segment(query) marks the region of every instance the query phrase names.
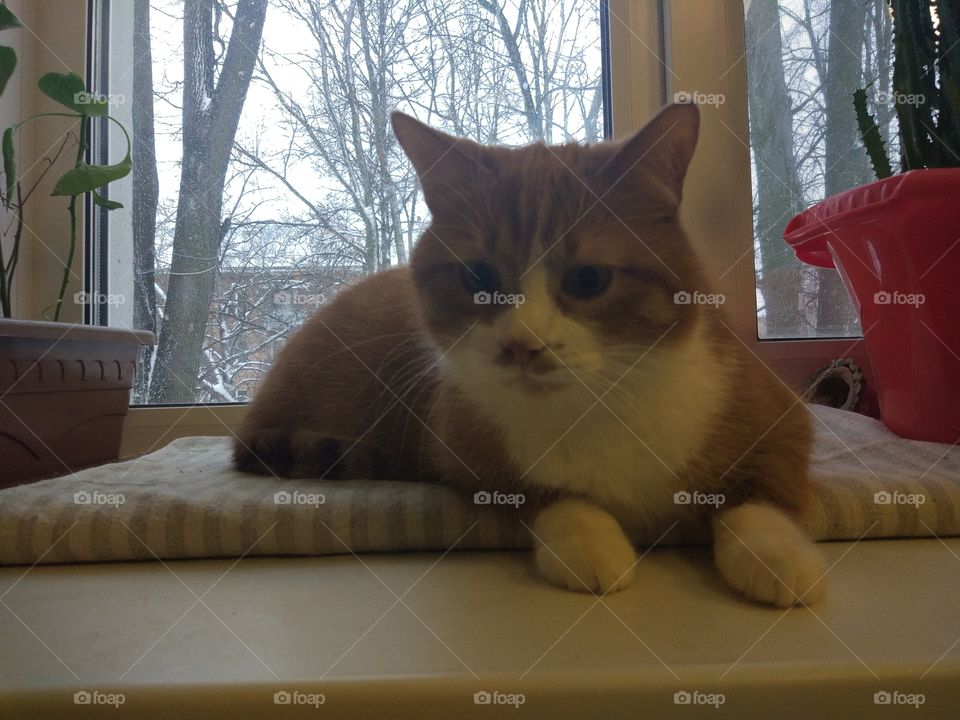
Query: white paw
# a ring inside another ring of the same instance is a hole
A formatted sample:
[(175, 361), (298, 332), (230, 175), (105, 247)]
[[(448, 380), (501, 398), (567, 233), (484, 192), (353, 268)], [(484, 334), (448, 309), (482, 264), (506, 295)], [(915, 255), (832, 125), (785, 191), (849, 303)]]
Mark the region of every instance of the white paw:
[(815, 544), (807, 538), (800, 527), (784, 512), (772, 506), (758, 503), (747, 503), (719, 513), (714, 518), (714, 558), (719, 572), (729, 585), (750, 599), (783, 607), (789, 607), (796, 604), (813, 604), (823, 596), (825, 589), (825, 563)]
[(534, 522), (537, 567), (540, 573), (553, 584), (573, 590), (597, 593), (609, 593), (626, 587), (633, 581), (636, 556), (634, 548), (615, 519), (603, 510), (585, 501), (569, 499), (556, 502), (539, 513)]

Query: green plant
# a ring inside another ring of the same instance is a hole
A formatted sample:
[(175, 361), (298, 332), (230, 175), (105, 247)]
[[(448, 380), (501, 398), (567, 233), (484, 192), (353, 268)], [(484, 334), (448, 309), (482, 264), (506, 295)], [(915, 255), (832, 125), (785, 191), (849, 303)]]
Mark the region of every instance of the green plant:
[[(955, 0), (887, 0), (894, 20), (894, 50), (892, 96), (899, 125), (900, 151), (900, 171), (925, 168), (960, 167), (960, 4)], [(866, 89), (860, 88), (854, 94), (854, 103), (861, 137), (878, 180), (894, 173), (875, 118), (868, 111)]]
[[(82, 79), (74, 73), (48, 73), (38, 80), (38, 89), (72, 112), (43, 113), (28, 118), (4, 130), (1, 145), (4, 181), (0, 190), (0, 202), (12, 217), (4, 222), (4, 234), (13, 235), (8, 255), (0, 245), (0, 316), (10, 317), (12, 313), (12, 287), (18, 263), (21, 240), (24, 228), (23, 213), (25, 205), (43, 179), (54, 166), (72, 137), (69, 133), (52, 154), (41, 159), (42, 169), (25, 193), (17, 174), (17, 159), (15, 153), (15, 135), (20, 128), (41, 118), (69, 118), (77, 123), (78, 129), (75, 136), (77, 145), (74, 166), (56, 181), (51, 196), (68, 197), (70, 240), (57, 300), (43, 312), (45, 319), (52, 308), (53, 320), (58, 321), (78, 244), (78, 203), (89, 193), (94, 205), (109, 210), (118, 209), (122, 204), (104, 198), (97, 190), (129, 174), (132, 167), (130, 138), (123, 124), (108, 114), (108, 101), (88, 91)], [(126, 138), (127, 150), (123, 161), (113, 165), (92, 165), (85, 162), (90, 145), (91, 124), (94, 118), (105, 118), (118, 126)], [(17, 61), (15, 50), (0, 45), (0, 94), (2, 94), (16, 67)], [(21, 23), (5, 4), (0, 0), (0, 30), (22, 27)]]

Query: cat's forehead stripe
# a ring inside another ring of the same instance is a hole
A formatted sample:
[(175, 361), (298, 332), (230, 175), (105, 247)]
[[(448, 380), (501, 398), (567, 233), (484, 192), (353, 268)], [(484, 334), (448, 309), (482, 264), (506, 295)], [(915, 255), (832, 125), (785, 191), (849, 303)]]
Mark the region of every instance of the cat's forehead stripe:
[(499, 237), (487, 237), (487, 250), (495, 254), (508, 252), (522, 274), (541, 263), (548, 262), (552, 252), (574, 253), (577, 241), (576, 229), (590, 205), (587, 201), (593, 196), (581, 178), (585, 175), (583, 149), (576, 146), (548, 147), (538, 144), (511, 153), (503, 162), (491, 200), (496, 204), (496, 211), (500, 218)]

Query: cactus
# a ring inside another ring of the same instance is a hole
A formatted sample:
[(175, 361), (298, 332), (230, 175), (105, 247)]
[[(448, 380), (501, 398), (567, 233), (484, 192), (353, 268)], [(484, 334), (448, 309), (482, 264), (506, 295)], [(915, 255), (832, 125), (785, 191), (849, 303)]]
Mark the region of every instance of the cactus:
[[(894, 22), (894, 50), (893, 99), (899, 126), (901, 172), (921, 168), (960, 167), (960, 5), (954, 0), (888, 0)], [(878, 179), (888, 177), (892, 172), (891, 164), (875, 121), (867, 109), (865, 87), (852, 94), (861, 137)]]
[(861, 88), (854, 92), (854, 101), (859, 131), (869, 158), (878, 179), (882, 179), (893, 175), (892, 170), (884, 142), (874, 118), (867, 108), (867, 97), (866, 90)]

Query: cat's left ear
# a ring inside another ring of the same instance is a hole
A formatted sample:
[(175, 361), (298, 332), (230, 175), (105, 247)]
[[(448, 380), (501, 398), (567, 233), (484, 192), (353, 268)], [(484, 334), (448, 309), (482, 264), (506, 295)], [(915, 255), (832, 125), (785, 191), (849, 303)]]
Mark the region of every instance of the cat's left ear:
[(607, 161), (599, 173), (607, 184), (631, 193), (636, 198), (658, 206), (657, 210), (675, 213), (680, 204), (684, 179), (697, 144), (699, 129), (699, 110), (694, 104), (673, 104), (664, 108), (636, 134), (622, 142), (612, 158)]

